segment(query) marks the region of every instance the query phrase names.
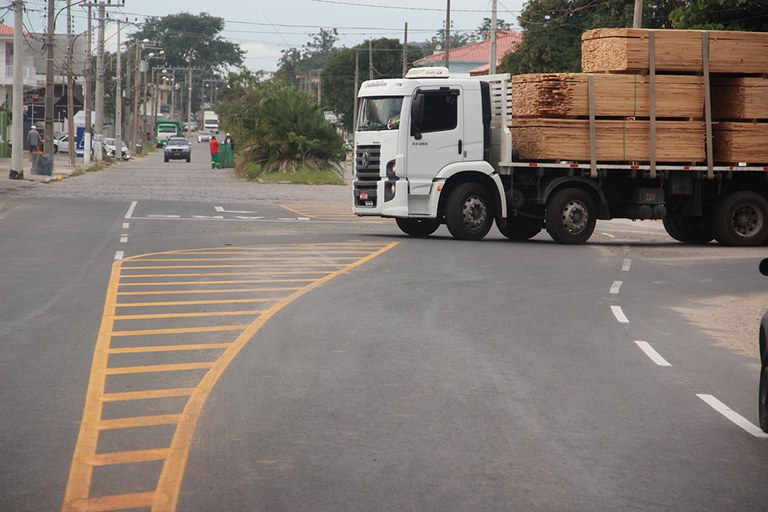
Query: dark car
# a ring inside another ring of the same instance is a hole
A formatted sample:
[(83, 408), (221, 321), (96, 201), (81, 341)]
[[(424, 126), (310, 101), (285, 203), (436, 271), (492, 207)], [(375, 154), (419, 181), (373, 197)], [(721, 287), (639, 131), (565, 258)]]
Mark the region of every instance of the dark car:
[[(759, 348), (761, 363), (761, 368), (759, 388), (759, 415), (760, 425), (763, 431), (768, 433), (768, 312), (766, 312), (761, 319), (759, 331)], [(762, 260), (759, 266), (759, 270), (763, 275), (768, 276), (768, 258)]]
[(182, 137), (171, 137), (166, 142), (164, 150), (164, 158), (165, 162), (169, 162), (170, 159), (184, 159), (189, 163), (191, 159), (191, 148), (187, 139)]

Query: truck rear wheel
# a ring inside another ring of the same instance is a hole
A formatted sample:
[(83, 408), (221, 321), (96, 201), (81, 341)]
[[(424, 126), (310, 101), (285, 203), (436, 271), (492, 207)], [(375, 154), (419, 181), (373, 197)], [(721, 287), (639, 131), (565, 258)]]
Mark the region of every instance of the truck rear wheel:
[(527, 217), (516, 216), (518, 217), (507, 217), (506, 226), (502, 227), (497, 221), (497, 227), (502, 234), (507, 238), (511, 240), (527, 240), (538, 234), (542, 228), (542, 224), (540, 220)]
[(487, 234), (491, 227), (494, 216), (489, 198), (488, 192), (484, 186), (478, 183), (471, 182), (459, 185), (453, 190), (448, 199), (445, 215), (447, 227), (454, 238), (464, 240), (480, 240)]
[(404, 218), (396, 218), (397, 225), (404, 233), (414, 237), (427, 237), (436, 231), (440, 224), (440, 222), (436, 219), (426, 219)]
[(765, 432), (768, 432), (768, 361), (765, 360), (768, 355), (764, 355), (761, 363), (761, 367), (759, 387), (759, 421), (761, 429)]
[(577, 188), (566, 188), (556, 193), (548, 202), (545, 216), (547, 233), (559, 244), (583, 244), (592, 236), (596, 223), (596, 209), (592, 197), (584, 190)]
[(719, 243), (729, 246), (755, 246), (760, 245), (768, 239), (768, 200), (755, 192), (745, 191), (737, 191), (723, 198), (717, 206), (713, 220), (714, 237)]
[(702, 220), (700, 217), (677, 215), (670, 214), (663, 218), (663, 225), (668, 234), (675, 240), (688, 244), (694, 244), (701, 245), (706, 244), (713, 240), (714, 236), (710, 229), (702, 224)]

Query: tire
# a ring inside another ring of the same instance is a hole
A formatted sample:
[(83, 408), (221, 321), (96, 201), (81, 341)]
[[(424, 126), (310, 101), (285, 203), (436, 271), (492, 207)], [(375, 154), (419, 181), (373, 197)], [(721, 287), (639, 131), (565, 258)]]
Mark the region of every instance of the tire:
[(762, 357), (759, 387), (759, 397), (758, 412), (760, 427), (764, 432), (768, 432), (768, 359), (768, 353)]
[(191, 161), (191, 157), (187, 157), (186, 160), (187, 164), (188, 163)]
[(406, 234), (415, 237), (427, 237), (436, 231), (440, 224), (440, 222), (436, 219), (424, 219), (402, 218), (396, 218), (397, 226)]
[(664, 228), (671, 237), (676, 240), (687, 244), (702, 245), (707, 244), (713, 240), (714, 235), (708, 226), (702, 226), (702, 219), (694, 216), (672, 215), (668, 215), (662, 219)]
[(167, 163), (169, 162), (169, 158), (168, 157), (164, 157), (164, 161)]
[(541, 220), (518, 216), (516, 217), (510, 217), (507, 219), (506, 226), (502, 227), (497, 220), (497, 227), (502, 234), (507, 238), (511, 240), (527, 240), (537, 235), (542, 230), (542, 225)]
[(587, 191), (577, 188), (566, 188), (558, 192), (548, 201), (545, 216), (546, 230), (556, 243), (570, 245), (583, 244), (592, 236), (596, 223), (596, 209), (594, 201)]
[(768, 200), (755, 192), (745, 191), (737, 191), (723, 198), (716, 209), (712, 224), (715, 239), (724, 246), (755, 246), (763, 244), (768, 238)]
[(454, 238), (462, 240), (480, 240), (487, 234), (492, 225), (494, 214), (487, 189), (482, 184), (470, 182), (458, 185), (451, 193), (447, 202), (445, 214), (447, 227)]

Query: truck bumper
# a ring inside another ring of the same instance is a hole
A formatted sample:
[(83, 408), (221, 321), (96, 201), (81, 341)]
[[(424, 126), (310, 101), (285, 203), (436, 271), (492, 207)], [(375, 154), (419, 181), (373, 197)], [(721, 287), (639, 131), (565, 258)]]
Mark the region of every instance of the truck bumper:
[(405, 217), (409, 215), (407, 202), (408, 192), (408, 183), (401, 179), (396, 181), (387, 180), (369, 181), (358, 180), (354, 182), (353, 213), (362, 216)]

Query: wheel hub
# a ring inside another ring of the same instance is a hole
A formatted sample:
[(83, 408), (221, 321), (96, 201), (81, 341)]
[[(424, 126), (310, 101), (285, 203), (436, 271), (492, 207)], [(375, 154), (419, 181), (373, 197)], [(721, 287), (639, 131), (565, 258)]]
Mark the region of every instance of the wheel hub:
[(735, 232), (744, 237), (749, 237), (760, 231), (762, 229), (764, 220), (761, 212), (752, 206), (748, 205), (745, 205), (735, 209), (732, 220)]
[(484, 202), (477, 197), (470, 197), (464, 204), (462, 211), (462, 215), (465, 225), (471, 228), (477, 228), (483, 225), (486, 219), (486, 208)]
[(572, 201), (567, 203), (563, 211), (562, 220), (563, 226), (568, 233), (573, 234), (578, 234), (586, 228), (588, 221), (588, 214), (585, 205), (578, 201)]

